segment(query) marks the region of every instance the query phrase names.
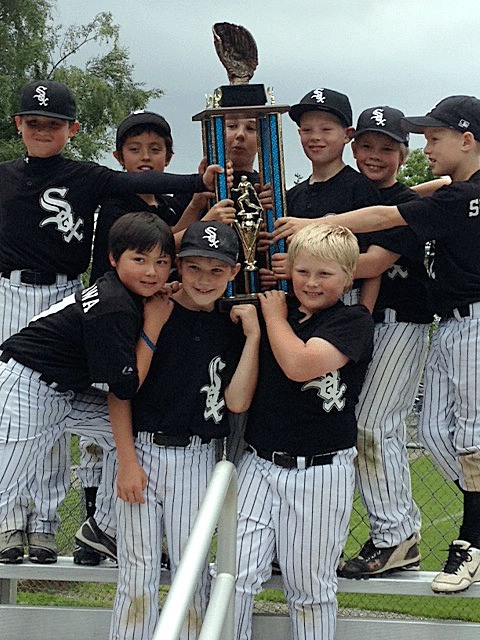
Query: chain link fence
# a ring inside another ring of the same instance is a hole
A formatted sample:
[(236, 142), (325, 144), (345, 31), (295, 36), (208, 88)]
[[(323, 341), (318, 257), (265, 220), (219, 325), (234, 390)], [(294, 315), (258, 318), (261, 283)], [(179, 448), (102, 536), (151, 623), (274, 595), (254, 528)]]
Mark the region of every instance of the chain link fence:
[[(418, 443), (416, 428), (418, 414), (414, 411), (408, 419), (407, 439), (410, 456), (412, 483), (415, 500), (422, 513), (421, 570), (438, 571), (442, 568), (447, 556), (449, 544), (457, 537), (462, 515), (462, 499), (459, 491), (438, 472), (429, 456)], [(339, 594), (340, 611), (358, 610), (381, 611), (413, 615), (417, 617), (460, 619), (480, 622), (480, 614), (468, 599), (456, 597), (436, 596), (432, 593), (432, 597), (421, 598), (356, 594)], [(52, 604), (77, 606), (112, 607), (115, 591), (114, 585), (107, 584), (24, 581), (19, 584), (19, 604)], [(74, 549), (74, 534), (85, 517), (84, 497), (75, 471), (79, 456), (76, 439), (72, 437), (72, 486), (61, 509), (61, 525), (57, 535), (57, 542), (60, 554), (70, 556)], [(355, 556), (369, 535), (368, 521), (362, 504), (357, 495), (350, 527), (350, 533), (345, 552), (346, 558)], [(273, 593), (271, 598), (278, 602), (283, 596)]]

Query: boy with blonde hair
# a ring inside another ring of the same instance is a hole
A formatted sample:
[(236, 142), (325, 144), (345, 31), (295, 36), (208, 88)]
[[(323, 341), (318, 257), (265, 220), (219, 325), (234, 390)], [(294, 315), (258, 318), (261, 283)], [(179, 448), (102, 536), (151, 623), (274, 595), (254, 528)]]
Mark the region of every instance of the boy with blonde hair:
[(347, 229), (311, 223), (293, 237), (288, 254), (295, 297), (289, 305), (283, 291), (268, 291), (258, 295), (265, 324), (260, 346), (258, 385), (249, 411), (245, 437), (248, 446), (239, 465), (239, 518), (237, 538), (238, 570), (236, 601), (236, 626), (238, 640), (251, 639), (253, 598), (270, 575), (275, 554), (279, 561), (292, 622), (292, 637), (296, 640), (334, 640), (337, 607), (336, 596), (337, 585), (336, 568), (347, 536), (355, 483), (356, 428), (355, 407), (372, 349), (373, 322), (366, 308), (359, 305), (344, 305), (340, 298), (351, 286), (359, 252), (357, 240)]
[(432, 588), (435, 592), (455, 592), (465, 590), (474, 582), (480, 582), (480, 430), (478, 419), (480, 408), (480, 393), (476, 382), (480, 361), (479, 333), (480, 327), (480, 264), (477, 258), (480, 238), (480, 100), (472, 96), (461, 95), (444, 98), (425, 116), (404, 118), (404, 128), (415, 133), (424, 133), (427, 142), (424, 150), (435, 176), (449, 175), (453, 183), (441, 188), (431, 196), (393, 206), (376, 206), (342, 214), (334, 220), (358, 233), (408, 225), (420, 239), (434, 241), (434, 259), (430, 266), (434, 279), (435, 311), (442, 317), (432, 339), (425, 369), (425, 386), (424, 403), (419, 425), (419, 433), (442, 472), (458, 485), (463, 495), (464, 504), (463, 519), (458, 538), (452, 542), (445, 568), (433, 579)]

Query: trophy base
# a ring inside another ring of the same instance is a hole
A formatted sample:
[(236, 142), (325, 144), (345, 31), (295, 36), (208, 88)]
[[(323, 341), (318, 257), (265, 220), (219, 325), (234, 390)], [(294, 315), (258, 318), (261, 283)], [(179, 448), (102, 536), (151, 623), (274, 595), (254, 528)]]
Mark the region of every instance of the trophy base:
[(252, 304), (258, 308), (260, 304), (256, 293), (251, 294), (238, 294), (233, 296), (220, 298), (216, 303), (218, 311), (222, 313), (229, 313), (232, 307), (236, 305), (243, 304)]

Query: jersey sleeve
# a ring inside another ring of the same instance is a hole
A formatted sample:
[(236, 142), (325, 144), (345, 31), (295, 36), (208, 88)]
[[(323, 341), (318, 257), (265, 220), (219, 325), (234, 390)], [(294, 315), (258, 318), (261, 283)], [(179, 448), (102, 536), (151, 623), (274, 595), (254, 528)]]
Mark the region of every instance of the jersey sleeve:
[(362, 305), (352, 305), (350, 306), (344, 306), (340, 313), (332, 313), (322, 327), (318, 331), (313, 333), (311, 337), (318, 337), (327, 341), (335, 347), (342, 353), (354, 362), (370, 358), (372, 353), (374, 325), (372, 317), (366, 308)]
[(85, 323), (84, 336), (91, 379), (95, 382), (107, 383), (111, 392), (121, 399), (130, 399), (134, 397), (139, 385), (139, 380), (136, 359), (136, 348), (141, 326), (141, 317), (132, 307), (132, 310), (117, 310), (111, 313), (104, 313)]
[(442, 239), (451, 237), (456, 234), (459, 221), (463, 222), (464, 210), (464, 202), (468, 213), (468, 203), (465, 203), (464, 183), (459, 182), (441, 188), (431, 196), (427, 196), (413, 201), (398, 205), (398, 209), (401, 215), (407, 223), (421, 239), (425, 241)]
[(112, 170), (108, 170), (110, 173), (105, 196), (143, 193), (164, 194), (183, 192), (197, 192), (205, 190), (202, 176), (198, 174), (186, 175), (182, 175), (150, 171), (135, 174), (133, 173), (123, 173), (119, 171)]

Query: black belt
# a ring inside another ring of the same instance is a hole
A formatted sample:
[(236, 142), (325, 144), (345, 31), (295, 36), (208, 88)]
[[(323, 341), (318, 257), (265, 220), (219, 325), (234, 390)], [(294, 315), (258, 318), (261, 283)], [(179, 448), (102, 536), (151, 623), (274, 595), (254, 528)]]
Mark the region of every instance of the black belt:
[(155, 432), (142, 432), (148, 434), (151, 443), (158, 446), (171, 447), (184, 447), (188, 446), (191, 442), (191, 437), (186, 435), (175, 435), (165, 434), (159, 431)]
[(247, 450), (262, 458), (267, 460), (283, 468), (308, 468), (314, 466), (320, 466), (332, 464), (335, 453), (320, 454), (309, 456), (295, 456), (284, 452), (274, 451), (268, 452), (257, 449), (250, 445), (248, 445)]
[[(57, 281), (57, 275), (66, 275), (67, 281), (78, 279), (78, 273), (72, 274), (59, 274), (52, 272), (42, 272), (27, 270), (20, 270), (20, 280), (23, 284), (38, 285), (54, 285)], [(1, 277), (10, 279), (12, 271), (6, 271), (0, 273)]]
[(430, 324), (433, 320), (432, 316), (428, 319), (422, 318), (422, 319), (410, 317), (407, 317), (400, 312), (390, 308), (386, 309), (374, 310), (372, 316), (375, 323), (380, 323), (391, 322), (392, 314), (392, 310), (395, 315), (395, 322), (407, 323), (422, 324)]
[[(56, 390), (64, 392), (69, 389), (61, 387), (52, 377), (45, 374), (40, 373), (40, 374), (38, 379), (48, 385), (56, 389)], [(5, 352), (1, 352), (0, 355), (0, 361), (5, 362), (3, 363), (8, 363), (10, 359), (16, 360)], [(23, 364), (19, 362), (20, 366), (29, 366)], [(39, 372), (34, 372), (38, 375)]]
[(441, 319), (449, 319), (455, 317), (455, 310), (460, 317), (470, 317), (470, 304), (465, 305), (461, 305), (456, 307), (457, 308), (450, 309), (441, 313)]

